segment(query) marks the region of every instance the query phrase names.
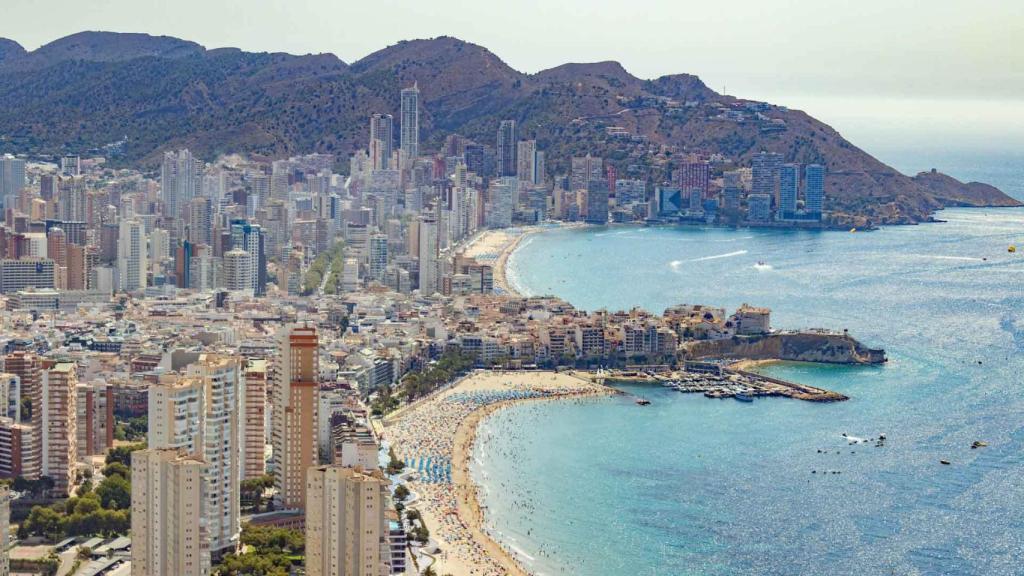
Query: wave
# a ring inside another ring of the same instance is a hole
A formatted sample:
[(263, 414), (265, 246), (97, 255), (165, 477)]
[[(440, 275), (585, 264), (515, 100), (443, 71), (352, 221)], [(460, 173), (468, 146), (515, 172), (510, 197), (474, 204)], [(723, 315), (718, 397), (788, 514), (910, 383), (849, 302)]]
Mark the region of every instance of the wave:
[(670, 268), (674, 271), (678, 271), (682, 265), (683, 261), (679, 260), (674, 260), (669, 263)]
[(718, 259), (738, 256), (747, 254), (749, 252), (746, 250), (741, 250), (737, 251), (716, 255), (700, 257), (695, 259), (690, 260), (690, 262), (698, 262)]
[(931, 259), (942, 260), (965, 261), (972, 261), (979, 262), (983, 260), (981, 257), (968, 257), (962, 256), (942, 255), (917, 254), (912, 254), (908, 256)]

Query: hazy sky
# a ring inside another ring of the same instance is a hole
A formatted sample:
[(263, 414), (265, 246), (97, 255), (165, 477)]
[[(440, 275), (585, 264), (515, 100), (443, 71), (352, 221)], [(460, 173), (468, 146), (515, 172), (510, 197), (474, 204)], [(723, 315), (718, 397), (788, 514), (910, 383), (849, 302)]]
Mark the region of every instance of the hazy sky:
[[(349, 63), (399, 40), (449, 34), (485, 46), (516, 69), (531, 73), (566, 62), (617, 60), (636, 76), (647, 78), (681, 71), (697, 74), (716, 91), (800, 107), (836, 126), (848, 136), (888, 141), (881, 119), (893, 128), (909, 123), (919, 130), (921, 144), (933, 144), (941, 138), (976, 138), (981, 143), (1024, 146), (1024, 0), (733, 0), (729, 2), (678, 0), (635, 0), (615, 2), (572, 0), (465, 1), (319, 0), (1, 0), (0, 33), (30, 49), (68, 34), (87, 29), (167, 34), (195, 41), (209, 48), (231, 46), (253, 51), (332, 52)], [(884, 129), (869, 135), (856, 133), (864, 127)]]
[(570, 61), (618, 60), (635, 75), (647, 78), (680, 71), (698, 74), (713, 88), (738, 95), (761, 96), (775, 94), (859, 94), (949, 98), (1020, 98), (1024, 92), (1024, 0), (735, 0), (727, 2), (676, 0), (637, 0), (614, 2), (571, 0), (482, 1), (422, 0), (414, 2), (377, 0), (3, 0), (0, 34), (33, 49), (56, 38), (84, 29), (143, 32), (178, 36), (210, 47), (233, 46), (253, 51), (333, 52), (348, 63), (401, 39), (451, 35), (488, 47), (515, 68), (529, 73)]

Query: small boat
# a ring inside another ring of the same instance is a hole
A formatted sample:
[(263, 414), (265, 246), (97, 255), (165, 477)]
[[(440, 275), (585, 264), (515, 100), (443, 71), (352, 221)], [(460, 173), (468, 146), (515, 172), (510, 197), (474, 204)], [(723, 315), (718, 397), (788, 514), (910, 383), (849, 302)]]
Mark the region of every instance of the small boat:
[(639, 405), (644, 406), (649, 405), (652, 403), (648, 400), (643, 398), (639, 398), (634, 402)]
[(746, 394), (740, 393), (734, 394), (734, 399), (741, 402), (753, 402), (753, 397)]
[(946, 460), (940, 460), (940, 463), (944, 465), (950, 465), (951, 463), (950, 461)]
[(971, 449), (975, 449), (985, 447), (989, 446), (988, 445), (988, 443), (984, 441), (976, 441), (971, 444)]

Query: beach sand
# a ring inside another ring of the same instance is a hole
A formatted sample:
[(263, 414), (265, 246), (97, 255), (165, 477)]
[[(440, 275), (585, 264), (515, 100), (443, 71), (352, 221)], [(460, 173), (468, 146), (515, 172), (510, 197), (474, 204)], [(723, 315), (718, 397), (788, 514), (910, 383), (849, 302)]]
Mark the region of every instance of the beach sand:
[(508, 281), (507, 268), (508, 258), (526, 238), (533, 234), (558, 227), (567, 228), (574, 228), (586, 226), (582, 223), (563, 223), (556, 225), (550, 225), (542, 226), (538, 225), (500, 229), (486, 230), (466, 244), (464, 255), (475, 258), (481, 263), (492, 265), (494, 286), (506, 294), (513, 295), (520, 295)]
[[(470, 471), (469, 466), (478, 426), (489, 414), (518, 402), (545, 400), (614, 393), (609, 389), (568, 373), (542, 372), (488, 372), (480, 371), (462, 380), (452, 387), (420, 403), (394, 420), (389, 419), (383, 434), (401, 459), (429, 454), (434, 457), (451, 458), (451, 484), (410, 481), (407, 486), (420, 498), (412, 507), (418, 509), (440, 550), (433, 568), (438, 573), (456, 576), (521, 575), (528, 574), (509, 552), (487, 534), (484, 524), (485, 518)], [(533, 398), (510, 397), (532, 393)]]

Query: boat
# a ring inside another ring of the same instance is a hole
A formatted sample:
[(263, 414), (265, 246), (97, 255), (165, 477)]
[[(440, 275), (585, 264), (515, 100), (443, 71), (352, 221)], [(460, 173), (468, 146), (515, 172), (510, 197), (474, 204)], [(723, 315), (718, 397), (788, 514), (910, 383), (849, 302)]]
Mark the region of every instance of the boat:
[(644, 406), (649, 405), (652, 403), (648, 400), (643, 398), (639, 398), (634, 402), (639, 405)]
[(940, 460), (940, 463), (943, 465), (949, 465), (952, 463), (948, 460)]
[(753, 402), (753, 397), (743, 393), (738, 393), (734, 395), (734, 399), (741, 402)]

